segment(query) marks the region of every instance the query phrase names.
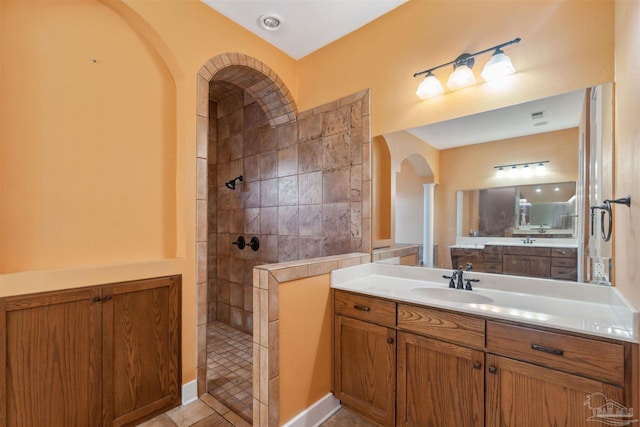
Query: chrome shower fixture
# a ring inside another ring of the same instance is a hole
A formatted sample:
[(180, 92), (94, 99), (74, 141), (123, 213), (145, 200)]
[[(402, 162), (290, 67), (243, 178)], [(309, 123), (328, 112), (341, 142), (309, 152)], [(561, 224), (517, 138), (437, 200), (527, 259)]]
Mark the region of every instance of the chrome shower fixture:
[(225, 185), (228, 188), (235, 191), (236, 181), (238, 181), (242, 182), (243, 178), (243, 176), (241, 175), (231, 180), (226, 182)]

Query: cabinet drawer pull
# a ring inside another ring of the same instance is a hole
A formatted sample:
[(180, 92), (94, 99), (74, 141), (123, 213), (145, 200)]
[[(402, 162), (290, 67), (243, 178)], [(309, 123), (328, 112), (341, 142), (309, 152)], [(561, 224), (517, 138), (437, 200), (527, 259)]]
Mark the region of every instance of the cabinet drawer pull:
[(477, 361), (473, 362), (473, 367), (476, 369), (480, 369), (481, 367), (481, 363)]
[(387, 343), (389, 344), (393, 344), (394, 340), (394, 339), (390, 337), (388, 338), (387, 339)]
[(94, 302), (99, 302), (101, 301), (101, 297), (99, 296), (95, 296), (91, 299), (93, 303)]
[(370, 311), (370, 308), (367, 306), (356, 304), (354, 305), (354, 309), (365, 311)]
[(488, 369), (490, 373), (496, 373), (497, 369), (495, 366), (490, 366)]
[(562, 356), (563, 354), (563, 350), (551, 348), (552, 347), (547, 347), (535, 344), (531, 344), (531, 349), (555, 355)]
[(103, 301), (108, 301), (112, 299), (112, 295), (107, 295), (103, 297)]

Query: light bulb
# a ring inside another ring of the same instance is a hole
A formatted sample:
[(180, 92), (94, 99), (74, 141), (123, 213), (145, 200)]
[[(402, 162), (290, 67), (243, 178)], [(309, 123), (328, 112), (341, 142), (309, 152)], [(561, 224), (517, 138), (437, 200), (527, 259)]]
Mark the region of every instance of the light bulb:
[(528, 177), (532, 176), (533, 172), (527, 163), (523, 167), (522, 176), (524, 177)]
[(499, 167), (496, 173), (496, 175), (499, 179), (500, 178), (504, 177), (506, 173), (505, 172), (503, 168), (504, 167)]
[(516, 165), (513, 165), (510, 170), (509, 173), (509, 178), (517, 178), (519, 175), (519, 171)]
[(424, 99), (437, 96), (443, 93), (444, 89), (438, 79), (430, 72), (429, 72), (425, 78), (420, 84), (416, 92), (417, 96)]
[(475, 84), (476, 80), (472, 70), (468, 66), (464, 65), (459, 65), (451, 75), (448, 80), (447, 85), (451, 90), (454, 90), (466, 87)]
[(544, 164), (545, 163), (539, 163), (535, 171), (536, 175), (544, 175), (546, 172), (546, 168)]
[(492, 57), (485, 66), (481, 75), (485, 81), (494, 81), (499, 80), (510, 74), (515, 73), (515, 69), (512, 64), (510, 58), (500, 49), (496, 49)]

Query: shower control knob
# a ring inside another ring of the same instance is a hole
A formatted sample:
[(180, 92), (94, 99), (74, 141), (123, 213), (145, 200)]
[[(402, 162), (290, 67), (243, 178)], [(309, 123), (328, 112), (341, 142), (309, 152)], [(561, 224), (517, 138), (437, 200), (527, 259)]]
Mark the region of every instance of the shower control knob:
[(257, 251), (259, 249), (260, 245), (260, 244), (259, 240), (257, 236), (253, 236), (248, 244), (248, 246), (250, 246), (253, 251)]
[(232, 244), (237, 245), (240, 250), (244, 249), (244, 248), (246, 244), (245, 240), (243, 236), (239, 236), (236, 241), (232, 242)]

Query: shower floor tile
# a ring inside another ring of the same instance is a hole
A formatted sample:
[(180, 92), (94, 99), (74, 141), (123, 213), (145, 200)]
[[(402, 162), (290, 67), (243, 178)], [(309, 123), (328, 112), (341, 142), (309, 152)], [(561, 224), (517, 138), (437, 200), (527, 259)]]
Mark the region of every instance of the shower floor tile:
[(253, 367), (252, 336), (218, 321), (207, 324), (207, 392), (213, 396), (247, 421), (252, 422), (253, 390)]

